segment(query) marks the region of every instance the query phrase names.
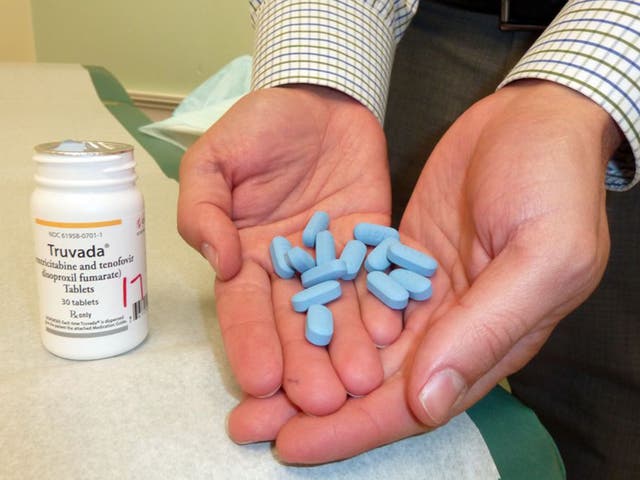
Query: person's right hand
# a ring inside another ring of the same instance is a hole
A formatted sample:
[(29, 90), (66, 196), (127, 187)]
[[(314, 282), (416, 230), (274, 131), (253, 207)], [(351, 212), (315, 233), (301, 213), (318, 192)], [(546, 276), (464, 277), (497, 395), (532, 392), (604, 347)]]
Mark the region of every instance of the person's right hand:
[(337, 251), (352, 237), (354, 224), (364, 221), (386, 224), (390, 223), (390, 188), (384, 136), (380, 124), (367, 108), (345, 95), (324, 87), (291, 86), (256, 91), (241, 99), (188, 150), (181, 164), (178, 227), (183, 239), (207, 258), (217, 273), (215, 291), (217, 312), (227, 356), (241, 390), (255, 397), (270, 396), (282, 386), (290, 400), (302, 410), (313, 415), (323, 415), (336, 410), (346, 400), (346, 394), (364, 395), (382, 383), (383, 374), (376, 346), (390, 344), (402, 330), (400, 313), (390, 311), (368, 295), (362, 281), (342, 282), (342, 297), (330, 305), (335, 321), (335, 335), (328, 349), (313, 346), (304, 339), (305, 315), (293, 311), (290, 300), (292, 295), (303, 288), (297, 279), (284, 280), (274, 274), (269, 255), (269, 243), (275, 235), (285, 236), (295, 245), (302, 245), (301, 233), (312, 214), (320, 209), (329, 213)]

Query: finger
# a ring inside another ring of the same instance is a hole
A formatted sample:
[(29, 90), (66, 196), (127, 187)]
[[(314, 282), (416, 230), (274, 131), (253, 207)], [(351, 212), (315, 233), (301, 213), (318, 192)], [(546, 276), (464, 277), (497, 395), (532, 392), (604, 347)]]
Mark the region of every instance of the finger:
[(509, 246), (477, 277), (469, 290), (449, 309), (435, 320), (426, 333), (416, 353), (408, 389), (409, 402), (414, 413), (427, 425), (441, 425), (480, 399), (500, 379), (521, 366), (536, 353), (553, 325), (571, 309), (565, 302), (565, 295), (577, 302), (582, 295), (572, 296), (561, 268), (551, 269), (550, 252), (533, 253)]
[(393, 343), (381, 350), (380, 354), (384, 370), (384, 379), (395, 374), (404, 363), (410, 351), (415, 350), (421, 339), (439, 310), (441, 310), (451, 303), (452, 297), (450, 283), (450, 279), (444, 269), (440, 269), (431, 277), (432, 285), (432, 295), (429, 299), (421, 301), (410, 300), (404, 314), (404, 328), (400, 336)]
[(238, 444), (244, 444), (275, 440), (278, 432), (285, 423), (299, 411), (287, 398), (282, 390), (270, 397), (261, 399), (247, 396), (232, 410), (227, 419), (227, 431), (230, 438)]
[(221, 280), (229, 280), (240, 270), (242, 260), (239, 234), (231, 218), (231, 191), (222, 174), (213, 163), (205, 163), (198, 155), (199, 149), (185, 155), (180, 168), (180, 186), (178, 202), (178, 231), (185, 241), (204, 256), (214, 269)]
[(404, 382), (400, 374), (391, 379), (378, 389), (364, 397), (349, 399), (341, 409), (330, 415), (322, 417), (313, 417), (300, 414), (291, 418), (281, 429), (276, 440), (276, 447), (278, 458), (285, 463), (300, 464), (313, 464), (330, 462), (354, 456), (377, 447), (428, 430), (419, 423), (409, 409), (405, 400)]
[(217, 313), (226, 353), (235, 377), (243, 391), (257, 397), (273, 394), (281, 386), (283, 366), (282, 353), (276, 328), (271, 300), (271, 280), (263, 268), (251, 261), (246, 261), (239, 273), (229, 281), (216, 281), (215, 292)]
[(383, 371), (379, 355), (375, 346), (372, 342), (361, 320), (361, 316), (355, 286), (349, 282), (342, 282), (342, 296), (339, 301), (331, 303), (329, 307), (332, 312), (334, 320), (334, 334), (329, 347), (329, 351), (332, 363), (347, 392), (356, 396), (367, 394), (379, 386), (383, 379)]
[(554, 329), (551, 327), (541, 329), (523, 337), (498, 363), (475, 382), (469, 389), (466, 396), (471, 400), (470, 406), (482, 398), (502, 380), (506, 378), (509, 374), (519, 370), (539, 351), (540, 347), (546, 340)]
[(299, 280), (284, 280), (274, 276), (273, 283), (273, 303), (278, 334), (282, 347), (284, 362), (283, 387), (289, 399), (303, 411), (313, 415), (325, 415), (338, 409), (344, 402), (346, 398), (346, 391), (335, 371), (326, 348), (314, 345), (308, 342), (305, 337), (306, 313), (299, 313), (294, 311), (291, 304), (291, 297), (302, 289)]
[(362, 271), (355, 280), (356, 287), (358, 294), (362, 318), (372, 342), (378, 347), (382, 347), (392, 344), (399, 336), (403, 327), (403, 316), (401, 311), (391, 309), (385, 305), (370, 292), (368, 290), (366, 280), (366, 271)]

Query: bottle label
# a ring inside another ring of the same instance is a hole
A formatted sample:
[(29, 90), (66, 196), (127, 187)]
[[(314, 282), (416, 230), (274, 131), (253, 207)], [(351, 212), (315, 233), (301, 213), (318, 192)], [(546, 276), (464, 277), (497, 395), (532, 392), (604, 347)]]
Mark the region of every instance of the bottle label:
[(65, 337), (80, 338), (101, 337), (125, 332), (138, 322), (147, 323), (147, 301), (144, 212), (125, 218), (115, 218), (92, 222), (63, 222), (40, 218), (35, 219), (35, 235), (36, 269), (40, 300), (40, 310), (45, 329), (48, 333)]

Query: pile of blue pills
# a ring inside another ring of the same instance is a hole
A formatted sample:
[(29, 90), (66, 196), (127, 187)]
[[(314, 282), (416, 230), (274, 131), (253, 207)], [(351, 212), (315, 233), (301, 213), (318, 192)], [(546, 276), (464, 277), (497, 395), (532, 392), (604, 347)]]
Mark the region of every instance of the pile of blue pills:
[(436, 260), (426, 254), (401, 243), (398, 231), (391, 227), (368, 223), (359, 223), (354, 229), (354, 239), (347, 242), (340, 256), (336, 256), (335, 242), (329, 229), (329, 215), (325, 212), (315, 212), (303, 230), (302, 239), (304, 246), (315, 249), (315, 258), (304, 248), (292, 245), (286, 237), (275, 236), (270, 245), (271, 260), (276, 274), (286, 280), (299, 274), (304, 289), (293, 296), (291, 300), (295, 312), (307, 312), (305, 334), (308, 341), (314, 345), (325, 346), (329, 344), (333, 335), (333, 315), (325, 305), (342, 296), (340, 280), (348, 281), (355, 279), (364, 264), (367, 274), (367, 289), (376, 297), (391, 309), (401, 310), (407, 307), (409, 299), (420, 301), (429, 299), (433, 293), (430, 278), (438, 267)]

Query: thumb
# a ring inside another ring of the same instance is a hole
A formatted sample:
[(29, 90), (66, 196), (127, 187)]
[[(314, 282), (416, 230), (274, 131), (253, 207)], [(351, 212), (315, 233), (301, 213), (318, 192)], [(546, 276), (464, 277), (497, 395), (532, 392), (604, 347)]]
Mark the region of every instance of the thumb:
[[(408, 384), (408, 401), (413, 412), (424, 424), (435, 427), (443, 424), (478, 401), (503, 378), (524, 366), (538, 351), (559, 319), (584, 300), (594, 285), (584, 279), (590, 276), (592, 280), (598, 273), (591, 262), (567, 264), (567, 258), (560, 256), (553, 260), (543, 253), (511, 246), (504, 249), (473, 282), (470, 288), (448, 306), (443, 306), (424, 336), (415, 354)], [(417, 308), (413, 314), (420, 314)]]
[(206, 171), (195, 167), (187, 154), (181, 165), (180, 172), (180, 187), (178, 201), (178, 230), (183, 239), (206, 258), (216, 272), (218, 278), (224, 281), (233, 277), (239, 272), (242, 263), (240, 242), (238, 231), (231, 218), (231, 191), (222, 174), (212, 166)]

